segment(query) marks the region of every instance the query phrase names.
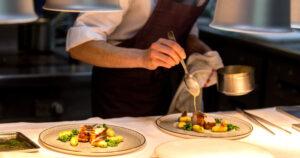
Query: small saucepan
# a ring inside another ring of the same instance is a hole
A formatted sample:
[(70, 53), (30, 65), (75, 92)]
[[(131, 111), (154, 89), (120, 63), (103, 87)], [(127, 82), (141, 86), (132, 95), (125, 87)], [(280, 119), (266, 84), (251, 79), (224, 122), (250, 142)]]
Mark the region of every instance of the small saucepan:
[(233, 65), (231, 66), (227, 66), (218, 70), (217, 72), (218, 74), (218, 83), (217, 85), (218, 91), (226, 95), (231, 96), (240, 96), (245, 95), (249, 93), (254, 90), (255, 86), (254, 73), (254, 68), (253, 68), (249, 66), (237, 65)]

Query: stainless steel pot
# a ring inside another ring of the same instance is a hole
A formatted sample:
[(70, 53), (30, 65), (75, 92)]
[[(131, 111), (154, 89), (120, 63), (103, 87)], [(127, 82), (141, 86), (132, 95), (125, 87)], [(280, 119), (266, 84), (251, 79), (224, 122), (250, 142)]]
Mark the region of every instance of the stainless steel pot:
[(38, 19), (38, 16), (35, 14), (34, 9), (34, 5), (33, 0), (0, 0), (0, 24), (12, 24), (25, 23), (32, 22)]
[(247, 94), (254, 90), (255, 86), (254, 74), (254, 70), (252, 67), (240, 65), (235, 65), (233, 66), (227, 66), (217, 71), (218, 75), (218, 83), (217, 85), (218, 91), (226, 95), (231, 96), (239, 96)]
[(55, 11), (68, 12), (104, 12), (121, 11), (121, 6), (120, 8), (119, 0), (47, 0), (44, 6), (44, 9), (47, 10)]
[(214, 18), (210, 26), (214, 28), (224, 30), (238, 32), (244, 32), (255, 33), (259, 32), (282, 33), (291, 32), (292, 30), (290, 25), (291, 21), (290, 14), (290, 4), (291, 4), (290, 0), (218, 0), (216, 6)]

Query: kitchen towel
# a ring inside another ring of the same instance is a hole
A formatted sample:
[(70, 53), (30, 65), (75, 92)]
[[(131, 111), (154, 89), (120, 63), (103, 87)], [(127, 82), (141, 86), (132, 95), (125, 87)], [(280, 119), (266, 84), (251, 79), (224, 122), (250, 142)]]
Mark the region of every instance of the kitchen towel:
[[(188, 58), (187, 62), (187, 66), (189, 70), (190, 73), (195, 76), (201, 88), (202, 87), (208, 87), (213, 85), (216, 84), (217, 80), (217, 75), (216, 70), (220, 69), (220, 68), (224, 67), (221, 57), (220, 57), (218, 52), (214, 51), (209, 51), (203, 55), (199, 53), (194, 53)], [(172, 100), (171, 104), (168, 111), (168, 114), (175, 113), (179, 113), (184, 111), (193, 112), (194, 110), (194, 99), (192, 95), (187, 91), (186, 86), (183, 80), (182, 80), (179, 86), (175, 95)], [(196, 98), (197, 108), (198, 110), (203, 111), (202, 96), (202, 90), (200, 95)]]

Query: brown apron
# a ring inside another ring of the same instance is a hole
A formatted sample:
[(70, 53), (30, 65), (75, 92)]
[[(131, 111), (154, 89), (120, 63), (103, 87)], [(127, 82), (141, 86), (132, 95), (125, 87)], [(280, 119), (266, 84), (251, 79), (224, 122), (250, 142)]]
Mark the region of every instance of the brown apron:
[[(166, 113), (169, 107), (170, 103), (183, 76), (183, 71), (180, 65), (178, 65), (170, 69), (159, 68), (155, 70), (150, 70), (139, 68), (109, 68), (93, 67), (92, 83), (92, 107), (93, 115), (105, 118), (131, 116), (140, 116), (161, 115)], [(190, 31), (197, 19), (203, 11), (208, 1), (208, 0), (200, 7), (175, 2), (174, 0), (158, 0), (156, 7), (148, 21), (140, 31), (132, 38), (123, 42), (118, 46), (129, 48), (148, 49), (151, 44), (161, 38), (167, 38), (167, 32), (172, 30), (181, 46), (184, 46), (186, 40), (190, 32)]]

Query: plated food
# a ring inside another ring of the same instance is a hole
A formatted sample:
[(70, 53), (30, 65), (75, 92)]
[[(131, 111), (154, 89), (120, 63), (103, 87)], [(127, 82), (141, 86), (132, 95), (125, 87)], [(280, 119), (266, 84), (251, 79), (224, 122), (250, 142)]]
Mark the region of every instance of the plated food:
[(224, 119), (218, 118), (210, 118), (211, 121), (208, 121), (207, 117), (205, 114), (201, 113), (193, 113), (193, 115), (189, 116), (185, 110), (178, 119), (177, 126), (180, 130), (181, 129), (188, 131), (192, 131), (200, 133), (204, 133), (206, 129), (212, 132), (226, 132), (239, 130), (239, 127), (235, 125), (228, 122), (229, 121)]
[(157, 127), (162, 130), (162, 131), (175, 136), (186, 138), (194, 138), (205, 137), (214, 138), (235, 139), (239, 139), (248, 136), (252, 132), (253, 128), (251, 124), (238, 118), (233, 117), (224, 115), (216, 114), (205, 114), (205, 116), (201, 115), (194, 115), (191, 113), (182, 114), (180, 113), (178, 114), (174, 114), (163, 116), (157, 119), (156, 122)]
[(110, 156), (124, 154), (135, 151), (143, 147), (146, 141), (143, 135), (133, 130), (126, 128), (112, 125), (96, 124), (90, 123), (92, 124), (76, 124), (56, 126), (51, 128), (47, 129), (40, 134), (39, 138), (40, 144), (47, 148), (55, 151), (64, 153), (68, 154), (84, 156)]
[(106, 148), (109, 147), (117, 147), (122, 141), (123, 143), (123, 136), (119, 135), (116, 135), (115, 130), (114, 132), (113, 128), (110, 128), (105, 124), (98, 125), (96, 124), (94, 125), (83, 125), (78, 129), (67, 130), (59, 132), (57, 140), (63, 142), (70, 142), (71, 147), (72, 146), (78, 146), (79, 143), (89, 143), (94, 147)]

